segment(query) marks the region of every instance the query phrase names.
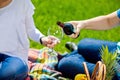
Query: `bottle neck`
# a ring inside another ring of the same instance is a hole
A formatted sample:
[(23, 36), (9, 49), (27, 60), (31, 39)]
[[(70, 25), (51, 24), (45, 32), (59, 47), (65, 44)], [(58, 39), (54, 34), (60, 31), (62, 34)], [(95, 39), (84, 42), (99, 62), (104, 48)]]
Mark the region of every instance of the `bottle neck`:
[(57, 25), (58, 25), (63, 28), (64, 28), (64, 23), (63, 23), (59, 21), (58, 20)]

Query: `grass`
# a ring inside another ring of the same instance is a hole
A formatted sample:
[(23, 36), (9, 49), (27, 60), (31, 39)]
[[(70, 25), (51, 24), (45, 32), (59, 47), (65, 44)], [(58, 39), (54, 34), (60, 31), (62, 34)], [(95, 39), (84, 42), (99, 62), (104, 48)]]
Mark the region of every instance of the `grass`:
[[(105, 15), (110, 13), (120, 8), (120, 4), (119, 6), (120, 1), (118, 0), (32, 0), (33, 3), (36, 9), (35, 10), (34, 19), (36, 27), (44, 34), (47, 35), (47, 33), (48, 27), (52, 26), (56, 26), (57, 28), (56, 22), (59, 20), (64, 22), (74, 20), (82, 20), (87, 19), (101, 15)], [(77, 44), (81, 39), (88, 38), (95, 38), (104, 40), (117, 41), (115, 42), (120, 41), (120, 35), (119, 37), (120, 31), (120, 27), (117, 27), (113, 29), (108, 31), (98, 31), (86, 30), (82, 30), (81, 33), (80, 37), (76, 39), (72, 39), (65, 35), (64, 35), (63, 39), (62, 39), (60, 44), (58, 44), (55, 48), (55, 50), (60, 51), (62, 53), (63, 53), (67, 50), (66, 49), (64, 46), (67, 41), (71, 41), (76, 43)], [(32, 41), (31, 40), (31, 44), (30, 44), (32, 48), (37, 48), (39, 49), (43, 47), (44, 46), (39, 45), (39, 44)]]

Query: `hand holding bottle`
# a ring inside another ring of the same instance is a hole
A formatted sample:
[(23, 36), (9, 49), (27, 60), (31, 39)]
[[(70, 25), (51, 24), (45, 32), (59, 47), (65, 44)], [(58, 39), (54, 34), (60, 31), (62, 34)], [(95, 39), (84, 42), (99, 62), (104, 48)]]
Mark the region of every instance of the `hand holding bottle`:
[[(72, 38), (76, 38), (79, 37), (80, 33), (80, 31), (83, 27), (83, 22), (81, 21), (70, 21), (65, 23), (57, 22), (57, 24), (63, 28), (64, 33)], [(65, 28), (66, 26), (67, 28), (67, 29)], [(69, 28), (70, 29), (68, 29), (68, 28)]]
[(68, 23), (63, 23), (59, 21), (57, 23), (63, 30), (66, 35), (70, 35), (74, 33), (74, 28), (72, 24)]

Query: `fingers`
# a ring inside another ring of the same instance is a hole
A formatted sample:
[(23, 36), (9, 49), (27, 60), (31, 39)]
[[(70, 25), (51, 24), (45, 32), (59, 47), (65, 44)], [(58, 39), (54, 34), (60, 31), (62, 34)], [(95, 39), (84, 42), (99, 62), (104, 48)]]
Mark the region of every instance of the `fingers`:
[(76, 33), (73, 34), (68, 37), (74, 38), (74, 39), (79, 37), (80, 34)]
[(81, 28), (77, 27), (74, 29), (74, 33), (69, 36), (72, 38), (78, 38), (80, 34), (80, 29)]
[(52, 43), (51, 42), (47, 37), (43, 37), (42, 40), (42, 44), (45, 46), (47, 46), (48, 43)]
[(80, 28), (82, 27), (80, 21), (68, 21), (70, 22), (66, 22), (72, 24), (74, 28), (74, 33), (70, 35), (69, 36), (69, 37), (74, 38), (78, 38), (80, 34)]
[(52, 48), (59, 43), (60, 43), (60, 40), (57, 38), (53, 36), (47, 36), (49, 37), (45, 37), (43, 40), (44, 45), (43, 43), (43, 45), (48, 46), (46, 47)]
[(56, 42), (58, 41), (53, 41), (55, 42), (51, 41), (53, 42), (47, 44), (46, 46), (50, 48), (52, 48), (59, 43)]
[(49, 40), (50, 38), (51, 40), (57, 42), (58, 44), (60, 40), (56, 37), (54, 36), (48, 36)]
[(51, 41), (51, 43), (47, 44), (47, 47), (53, 48), (53, 47), (59, 43), (60, 43), (60, 40), (57, 38), (53, 36), (48, 36), (48, 37)]

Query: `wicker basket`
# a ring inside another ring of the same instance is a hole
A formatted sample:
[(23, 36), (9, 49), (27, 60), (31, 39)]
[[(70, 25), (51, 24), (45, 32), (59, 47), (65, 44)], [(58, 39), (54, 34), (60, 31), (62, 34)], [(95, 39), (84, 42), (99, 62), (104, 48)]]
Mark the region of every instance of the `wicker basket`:
[[(87, 80), (105, 80), (106, 74), (106, 68), (105, 64), (104, 64), (100, 61), (99, 60), (96, 64), (96, 65), (93, 72), (91, 76), (90, 76), (86, 63), (87, 62), (83, 62), (84, 69)], [(80, 77), (81, 76), (77, 76), (76, 75), (75, 80), (81, 80)], [(85, 78), (84, 80), (86, 80)], [(82, 80), (83, 80), (83, 79), (82, 78)]]

